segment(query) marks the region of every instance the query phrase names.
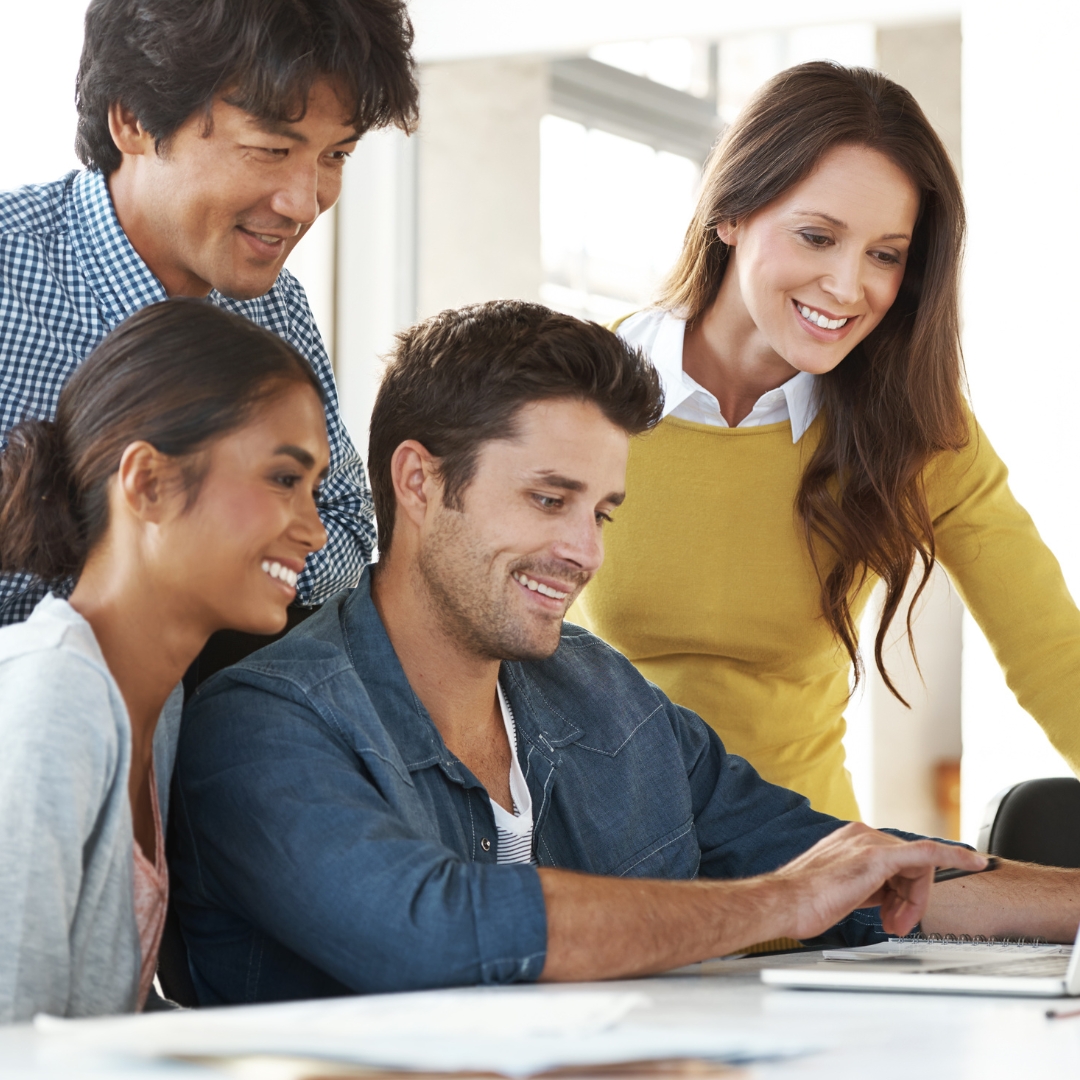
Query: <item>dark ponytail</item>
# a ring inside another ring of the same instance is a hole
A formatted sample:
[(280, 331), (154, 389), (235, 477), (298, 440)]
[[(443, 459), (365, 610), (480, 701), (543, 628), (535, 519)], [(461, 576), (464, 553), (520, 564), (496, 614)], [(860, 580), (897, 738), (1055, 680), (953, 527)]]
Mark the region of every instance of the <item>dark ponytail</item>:
[(53, 421), (24, 420), (8, 434), (7, 446), (0, 458), (0, 570), (27, 570), (49, 581), (75, 572), (80, 564), (79, 528), (72, 511), (69, 489), (69, 476), (57, 427)]
[[(324, 400), (325, 392), (307, 361), (284, 340), (245, 319), (201, 300), (175, 299), (144, 308), (110, 333), (68, 380), (60, 394), (55, 421), (26, 419), (11, 429), (0, 457), (0, 572), (27, 571), (52, 583), (78, 573), (108, 525), (108, 481), (118, 468), (126, 446), (144, 440), (163, 453), (182, 459), (199, 452), (215, 439), (243, 425), (255, 409), (290, 384), (307, 384)], [(197, 469), (183, 470), (190, 492), (202, 478)]]

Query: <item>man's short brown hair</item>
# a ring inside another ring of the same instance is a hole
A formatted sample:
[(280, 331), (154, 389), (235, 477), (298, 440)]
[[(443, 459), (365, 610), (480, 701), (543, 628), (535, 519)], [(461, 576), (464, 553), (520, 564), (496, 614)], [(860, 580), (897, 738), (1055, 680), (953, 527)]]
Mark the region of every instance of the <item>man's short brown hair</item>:
[(495, 301), (443, 312), (399, 334), (380, 386), (371, 420), (368, 461), (381, 551), (389, 550), (395, 522), (396, 501), (390, 463), (397, 446), (408, 439), (419, 441), (439, 462), (445, 505), (460, 508), (460, 495), (473, 478), (478, 453), (483, 442), (513, 437), (517, 415), (524, 404), (563, 397), (594, 403), (610, 422), (632, 435), (647, 431), (661, 419), (663, 398), (657, 373), (644, 354), (601, 326), (524, 301)]

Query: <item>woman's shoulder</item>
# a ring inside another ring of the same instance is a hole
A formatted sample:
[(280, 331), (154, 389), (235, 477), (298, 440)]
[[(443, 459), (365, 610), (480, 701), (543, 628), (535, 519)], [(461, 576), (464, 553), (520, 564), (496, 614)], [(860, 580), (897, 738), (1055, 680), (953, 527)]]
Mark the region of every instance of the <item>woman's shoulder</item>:
[(44, 664), (51, 667), (63, 663), (75, 670), (86, 668), (97, 671), (105, 680), (109, 680), (108, 669), (90, 624), (65, 600), (49, 594), (39, 603), (26, 621), (12, 624), (0, 628), (0, 665), (23, 662)]
[(924, 469), (923, 481), (933, 519), (975, 499), (993, 498), (1007, 485), (1008, 471), (979, 424), (970, 405), (965, 401), (963, 415), (963, 443), (955, 449), (942, 450), (935, 454)]
[(54, 737), (76, 739), (80, 747), (89, 738), (99, 739), (104, 731), (116, 730), (118, 708), (122, 706), (90, 625), (65, 601), (48, 595), (25, 622), (8, 625), (0, 629), (0, 698), (4, 703), (0, 724), (6, 739), (17, 739), (20, 731), (37, 741)]

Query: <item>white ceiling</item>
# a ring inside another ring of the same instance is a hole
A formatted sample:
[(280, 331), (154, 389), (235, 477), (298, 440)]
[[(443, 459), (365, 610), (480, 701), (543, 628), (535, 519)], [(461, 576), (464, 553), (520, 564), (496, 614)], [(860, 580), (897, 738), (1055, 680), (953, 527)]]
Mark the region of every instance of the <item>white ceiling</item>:
[(849, 22), (867, 22), (883, 25), (960, 19), (961, 0), (813, 0), (758, 0), (754, 3), (725, 0), (494, 0), (411, 0), (409, 6), (416, 30), (416, 56), (420, 62), (515, 54), (561, 54), (582, 52), (599, 43), (669, 37), (713, 38), (734, 33)]

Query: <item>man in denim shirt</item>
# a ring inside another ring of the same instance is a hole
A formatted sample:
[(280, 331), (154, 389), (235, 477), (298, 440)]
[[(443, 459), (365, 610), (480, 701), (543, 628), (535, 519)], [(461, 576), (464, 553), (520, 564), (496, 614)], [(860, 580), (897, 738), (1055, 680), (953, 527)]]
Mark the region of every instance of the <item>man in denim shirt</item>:
[[(204, 684), (186, 711), (175, 781), (176, 846), (171, 878), (199, 998), (207, 1004), (544, 979), (591, 979), (649, 973), (782, 937), (866, 942), (922, 924), (928, 932), (1021, 933), (1071, 941), (1080, 915), (1079, 872), (1017, 866), (931, 888), (934, 865), (981, 870), (985, 857), (959, 847), (889, 835), (817, 813), (798, 794), (766, 783), (695, 715), (668, 700), (613, 649), (562, 617), (602, 560), (602, 529), (621, 505), (629, 440), (658, 422), (661, 401), (656, 373), (641, 356), (604, 329), (521, 302), (499, 302), (437, 316), (402, 336), (374, 407), (369, 455), (382, 560), (293, 633)], [(1044, 894), (1038, 911), (1025, 910), (1024, 892), (1037, 881)]]

